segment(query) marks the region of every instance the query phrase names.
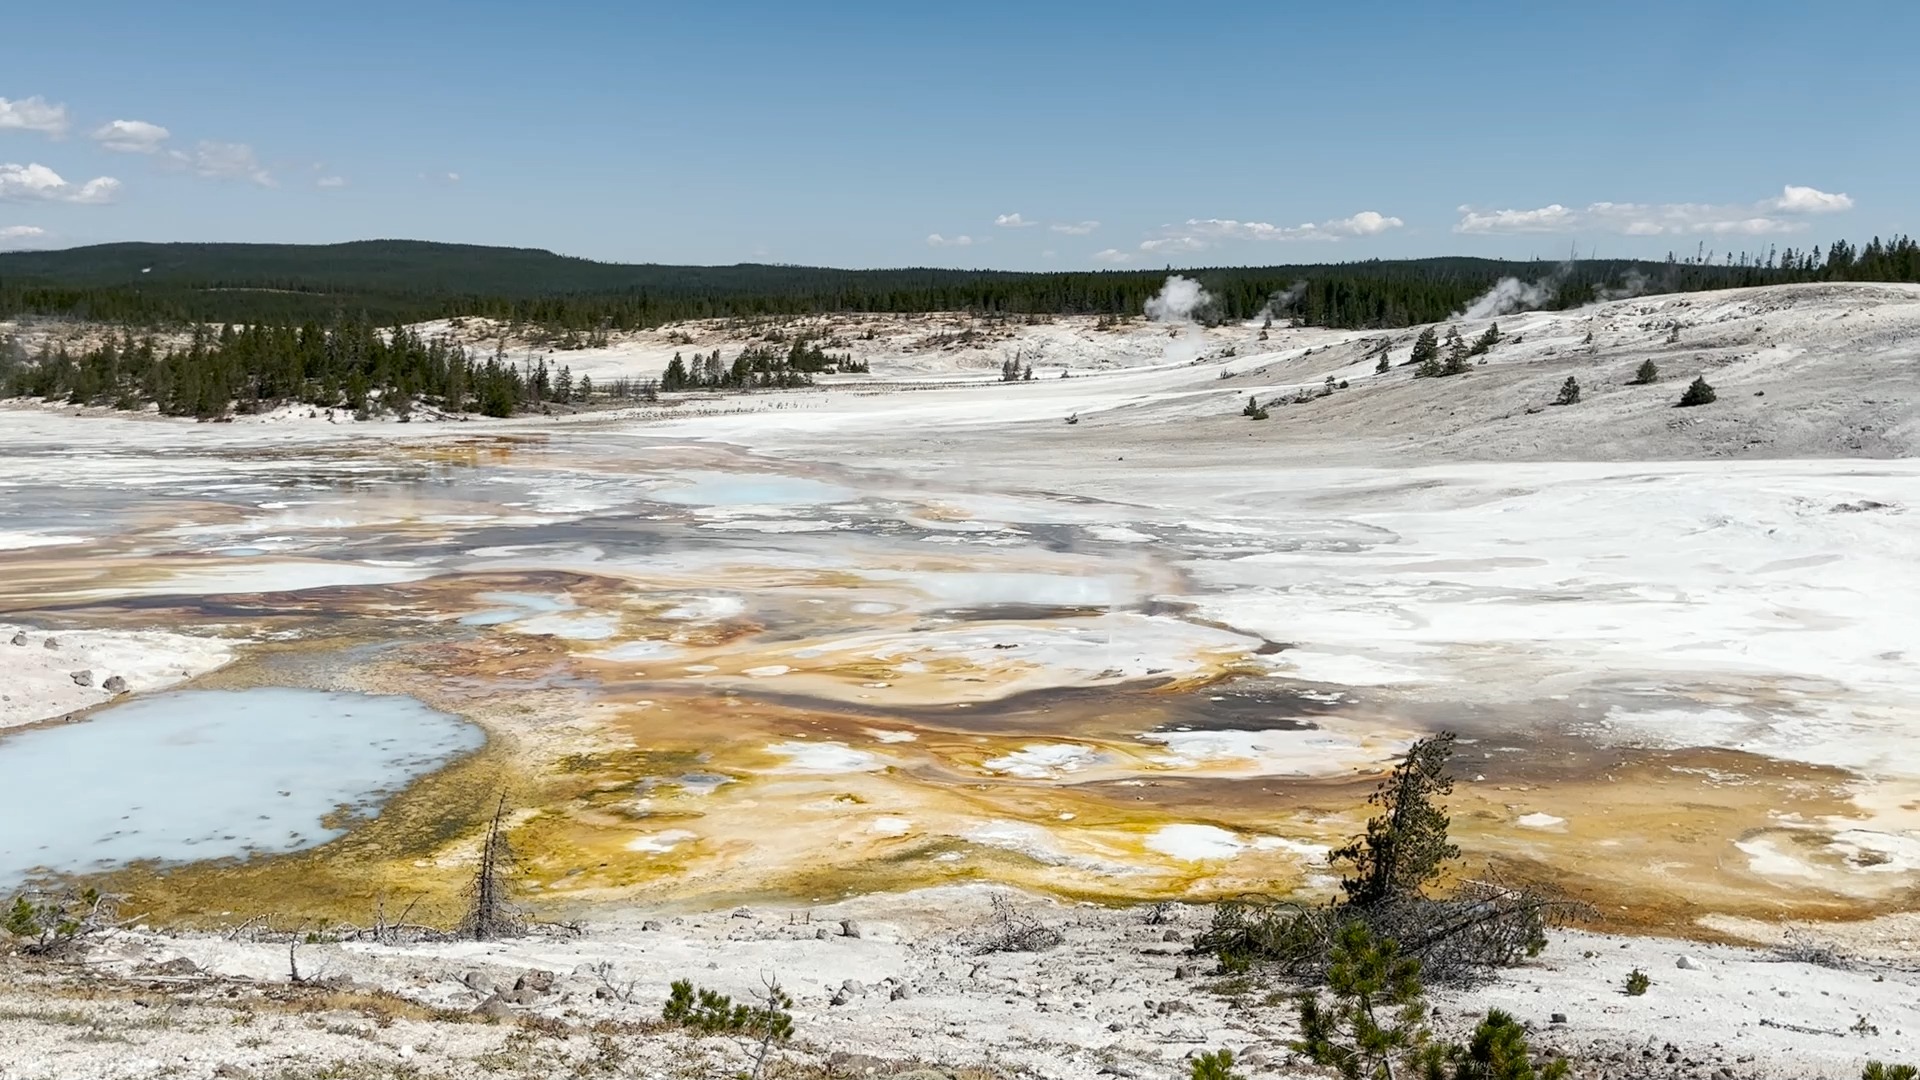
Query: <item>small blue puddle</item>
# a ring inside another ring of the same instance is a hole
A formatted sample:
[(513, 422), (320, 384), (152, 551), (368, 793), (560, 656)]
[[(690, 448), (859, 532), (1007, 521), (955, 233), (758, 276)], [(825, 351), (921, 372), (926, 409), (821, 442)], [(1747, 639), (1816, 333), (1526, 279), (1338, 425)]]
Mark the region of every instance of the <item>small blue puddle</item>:
[(288, 852), (324, 843), (344, 834), (321, 820), (343, 806), (369, 815), (408, 782), (484, 745), (483, 731), (459, 717), (433, 710), (414, 698), (276, 688), (237, 691), (191, 691), (157, 695), (102, 710), (84, 722), (26, 731), (0, 740), (0, 889), (40, 875), (100, 872), (140, 860), (173, 863)]
[(765, 474), (736, 474), (717, 472), (692, 472), (685, 475), (685, 482), (644, 492), (645, 497), (654, 501), (686, 505), (717, 506), (802, 506), (844, 502), (857, 496), (851, 489), (805, 478)]

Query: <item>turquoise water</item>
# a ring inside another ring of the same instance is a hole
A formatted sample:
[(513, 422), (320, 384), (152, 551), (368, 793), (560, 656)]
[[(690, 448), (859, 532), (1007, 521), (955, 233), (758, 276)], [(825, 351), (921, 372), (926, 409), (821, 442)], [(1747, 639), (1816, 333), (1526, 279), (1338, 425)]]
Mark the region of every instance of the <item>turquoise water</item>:
[(286, 852), (321, 844), (344, 833), (321, 825), (322, 818), (344, 806), (370, 814), (407, 783), (484, 744), (480, 728), (411, 698), (276, 688), (235, 691), (188, 691), (146, 697), (100, 711), (84, 722), (21, 732), (0, 740), (0, 889), (46, 873), (89, 873), (147, 860), (172, 863)]
[(687, 505), (716, 506), (799, 506), (835, 503), (855, 499), (856, 493), (850, 489), (810, 479), (769, 474), (743, 474), (716, 472), (692, 472), (685, 475), (685, 482), (644, 492), (646, 497), (655, 501)]

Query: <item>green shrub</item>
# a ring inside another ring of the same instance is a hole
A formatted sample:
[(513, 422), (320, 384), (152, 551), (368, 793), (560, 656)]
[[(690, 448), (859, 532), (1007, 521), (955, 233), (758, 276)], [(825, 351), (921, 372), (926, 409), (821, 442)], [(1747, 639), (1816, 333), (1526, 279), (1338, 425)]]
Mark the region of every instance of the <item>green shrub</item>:
[(1269, 417), (1267, 410), (1260, 406), (1255, 397), (1250, 395), (1247, 403), (1242, 411), (1242, 415), (1255, 420), (1263, 420)]
[(1231, 1051), (1226, 1048), (1217, 1051), (1201, 1054), (1193, 1060), (1190, 1072), (1190, 1080), (1245, 1080), (1244, 1075), (1232, 1070), (1235, 1060)]
[(1639, 365), (1631, 382), (1635, 385), (1649, 385), (1658, 380), (1659, 369), (1656, 363), (1650, 358), (1645, 360)]
[(1688, 387), (1679, 402), (1680, 407), (1691, 407), (1712, 403), (1716, 400), (1717, 396), (1714, 390), (1706, 381), (1703, 376), (1698, 376)]
[(1627, 977), (1625, 981), (1625, 992), (1630, 996), (1641, 996), (1645, 994), (1652, 984), (1650, 977), (1641, 969), (1635, 968)]
[(1891, 1065), (1875, 1060), (1868, 1063), (1862, 1074), (1862, 1080), (1920, 1080), (1920, 1068), (1910, 1064), (1897, 1064)]
[(1401, 956), (1396, 941), (1374, 937), (1361, 922), (1346, 923), (1334, 945), (1327, 979), (1333, 998), (1324, 1005), (1319, 995), (1309, 990), (1300, 994), (1297, 1005), (1301, 1037), (1290, 1046), (1314, 1063), (1333, 1068), (1348, 1080), (1360, 1080), (1395, 1075), (1394, 1063), (1419, 1051), (1429, 1037), (1422, 1021), (1427, 1011), (1417, 960)]
[(1422, 1080), (1562, 1080), (1571, 1068), (1565, 1059), (1557, 1058), (1536, 1070), (1524, 1028), (1509, 1014), (1493, 1008), (1478, 1026), (1468, 1046), (1429, 1047), (1420, 1057)]
[(769, 987), (768, 1003), (762, 1007), (734, 1002), (728, 997), (711, 990), (697, 988), (688, 980), (677, 980), (671, 984), (669, 999), (663, 1009), (662, 1017), (668, 1023), (690, 1028), (704, 1034), (742, 1034), (786, 1040), (792, 1032), (791, 1000), (776, 987)]
[(1573, 376), (1568, 376), (1561, 388), (1554, 402), (1556, 406), (1567, 406), (1580, 402), (1581, 391), (1577, 379)]

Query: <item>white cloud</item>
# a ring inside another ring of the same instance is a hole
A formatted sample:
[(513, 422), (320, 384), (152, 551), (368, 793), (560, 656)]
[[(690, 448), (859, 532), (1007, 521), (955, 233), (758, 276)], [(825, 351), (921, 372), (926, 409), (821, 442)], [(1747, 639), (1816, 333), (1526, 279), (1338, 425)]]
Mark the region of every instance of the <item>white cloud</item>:
[(1143, 241), (1139, 246), (1141, 251), (1153, 253), (1164, 252), (1189, 252), (1205, 250), (1209, 246), (1207, 242), (1196, 237), (1184, 236), (1165, 237)]
[(449, 171), (443, 174), (444, 182), (455, 184), (461, 182), (462, 176), (457, 172)]
[(345, 178), (337, 175), (330, 175), (317, 178), (315, 182), (316, 187), (327, 189), (341, 188), (347, 185)]
[(998, 215), (993, 223), (998, 227), (1007, 228), (1025, 228), (1037, 225), (1038, 222), (1027, 220), (1019, 213), (1015, 213)]
[(1374, 236), (1405, 225), (1401, 219), (1369, 210), (1359, 212), (1349, 217), (1293, 226), (1278, 226), (1270, 223), (1227, 219), (1190, 219), (1183, 224), (1164, 226), (1157, 237), (1144, 241), (1140, 246), (1142, 251), (1200, 251), (1226, 241), (1324, 241), (1335, 242), (1348, 238)]
[(1557, 203), (1534, 209), (1476, 210), (1470, 206), (1460, 206), (1461, 217), (1452, 230), (1457, 234), (1484, 234), (1606, 232), (1632, 236), (1691, 235), (1734, 235), (1757, 236), (1799, 232), (1808, 226), (1795, 216), (1840, 212), (1853, 208), (1851, 196), (1787, 184), (1780, 196), (1744, 204), (1669, 203), (1657, 204), (1595, 202), (1577, 210)]
[(70, 183), (49, 167), (37, 164), (0, 164), (0, 201), (45, 201), (81, 204), (99, 204), (111, 202), (121, 185), (118, 180), (108, 177), (100, 177), (78, 185)]
[(98, 142), (106, 149), (121, 152), (151, 154), (159, 151), (162, 143), (170, 137), (170, 131), (162, 126), (139, 120), (115, 120), (91, 132), (89, 137)]
[(1097, 261), (1116, 264), (1130, 261), (1134, 256), (1114, 248), (1109, 248), (1094, 253), (1092, 258)]
[(200, 177), (215, 179), (243, 179), (265, 187), (275, 186), (275, 179), (260, 164), (252, 148), (249, 144), (201, 140), (192, 153), (177, 150), (168, 152), (168, 159), (180, 166), (188, 168)]
[(18, 225), (16, 226), (0, 227), (0, 241), (38, 238), (43, 236), (47, 233), (42, 227)]
[(9, 130), (35, 131), (57, 137), (64, 136), (69, 124), (66, 106), (48, 103), (43, 97), (35, 96), (19, 100), (0, 99), (0, 131)]
[(927, 245), (931, 247), (969, 247), (975, 242), (973, 238), (964, 234), (951, 237), (946, 237), (939, 233), (931, 233), (926, 239)]
[(1855, 202), (1845, 193), (1827, 193), (1808, 186), (1784, 185), (1782, 196), (1767, 201), (1766, 205), (1773, 210), (1785, 213), (1810, 213), (1814, 214), (1840, 212), (1852, 209)]
[(1056, 223), (1050, 225), (1049, 229), (1054, 232), (1069, 235), (1088, 235), (1097, 230), (1101, 223), (1096, 220), (1086, 220), (1088, 221)]

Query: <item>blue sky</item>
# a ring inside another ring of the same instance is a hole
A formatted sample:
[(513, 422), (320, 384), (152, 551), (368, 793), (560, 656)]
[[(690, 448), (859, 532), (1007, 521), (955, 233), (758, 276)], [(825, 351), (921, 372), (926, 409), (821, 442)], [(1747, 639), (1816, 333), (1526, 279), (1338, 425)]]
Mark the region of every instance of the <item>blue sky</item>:
[(1054, 268), (1272, 263), (1428, 255), (1663, 255), (1670, 250), (1756, 250), (1920, 230), (1920, 5), (1907, 0), (1848, 3), (1211, 3), (547, 3), (96, 3), (17, 5), (0, 19), (0, 247), (61, 246), (117, 240), (325, 242), (381, 236), (531, 246), (613, 261)]

